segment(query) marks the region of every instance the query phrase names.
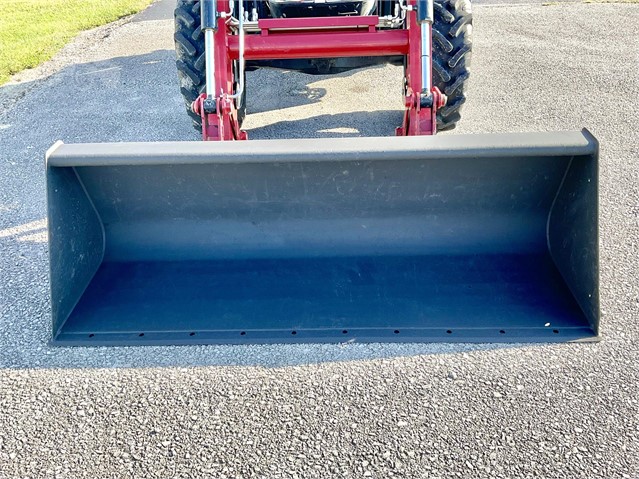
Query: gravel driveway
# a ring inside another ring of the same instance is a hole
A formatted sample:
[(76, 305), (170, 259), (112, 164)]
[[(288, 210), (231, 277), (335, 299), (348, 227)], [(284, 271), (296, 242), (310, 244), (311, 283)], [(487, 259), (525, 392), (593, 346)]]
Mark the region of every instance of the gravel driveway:
[[(639, 4), (516, 5), (475, 7), (473, 78), (462, 124), (453, 133), (570, 129), (589, 128), (601, 142), (601, 275), (603, 340), (595, 344), (516, 345), (389, 345), (371, 344), (226, 347), (50, 348), (43, 154), (54, 141), (77, 142), (196, 140), (177, 92), (171, 21), (150, 16), (134, 22), (124, 21), (82, 34), (49, 64), (20, 76), (22, 82), (0, 88), (0, 436), (0, 477), (218, 477), (404, 477), (411, 478), (460, 477), (639, 478), (639, 76)], [(245, 125), (251, 138), (324, 137), (390, 135), (401, 120), (400, 69), (388, 66), (329, 77), (270, 71), (248, 73), (249, 113)]]

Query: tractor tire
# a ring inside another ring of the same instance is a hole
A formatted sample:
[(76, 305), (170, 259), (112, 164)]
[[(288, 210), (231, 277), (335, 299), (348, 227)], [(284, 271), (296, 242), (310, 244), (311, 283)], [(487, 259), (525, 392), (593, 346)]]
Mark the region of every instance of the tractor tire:
[[(205, 91), (205, 73), (204, 36), (201, 30), (200, 9), (200, 0), (178, 0), (174, 13), (175, 23), (175, 30), (174, 37), (176, 52), (176, 64), (181, 93), (185, 102), (187, 114), (192, 118), (193, 127), (201, 133), (201, 117), (192, 111), (191, 104), (199, 95)], [(241, 107), (238, 111), (238, 119), (241, 126), (246, 114), (246, 81), (244, 81), (245, 88), (241, 100)]]
[(437, 130), (442, 131), (453, 129), (461, 118), (460, 111), (466, 100), (466, 90), (471, 57), (472, 39), (472, 16), (470, 0), (434, 0), (434, 21), (432, 31), (432, 41), (433, 57), (432, 70), (433, 84), (439, 88), (448, 98), (447, 105), (437, 111)]

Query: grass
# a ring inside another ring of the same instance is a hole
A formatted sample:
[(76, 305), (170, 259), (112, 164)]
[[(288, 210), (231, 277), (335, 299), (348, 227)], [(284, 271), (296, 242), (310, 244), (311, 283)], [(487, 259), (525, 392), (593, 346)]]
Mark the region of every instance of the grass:
[(49, 59), (79, 32), (108, 23), (139, 11), (150, 4), (152, 0), (0, 0), (0, 85), (7, 82), (11, 75), (25, 69), (32, 68)]

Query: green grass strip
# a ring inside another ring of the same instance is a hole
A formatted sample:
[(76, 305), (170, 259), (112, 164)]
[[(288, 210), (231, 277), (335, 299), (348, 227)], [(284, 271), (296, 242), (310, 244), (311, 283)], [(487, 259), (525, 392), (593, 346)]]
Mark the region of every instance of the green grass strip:
[(51, 58), (55, 54), (79, 32), (108, 23), (141, 10), (150, 4), (152, 0), (0, 0), (0, 85), (8, 81), (11, 75), (25, 69), (32, 68)]

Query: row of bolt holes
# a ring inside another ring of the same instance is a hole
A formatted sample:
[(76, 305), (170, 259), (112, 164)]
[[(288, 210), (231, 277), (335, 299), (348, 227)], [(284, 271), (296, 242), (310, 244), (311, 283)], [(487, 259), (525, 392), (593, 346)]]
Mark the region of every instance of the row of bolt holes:
[[(188, 336), (194, 336), (197, 334), (195, 332), (191, 332)], [(394, 330), (394, 334), (400, 334), (400, 330)], [(504, 334), (507, 332), (504, 330), (500, 330), (499, 332), (500, 334)], [(446, 333), (448, 334), (452, 334), (453, 330), (447, 330)], [(348, 334), (348, 330), (344, 330), (343, 329), (342, 334)], [(297, 335), (297, 331), (291, 331), (292, 336), (293, 335)], [(559, 330), (555, 329), (554, 328), (553, 333), (558, 334)], [(243, 331), (239, 334), (243, 336), (247, 333)], [(142, 337), (146, 334), (142, 333), (141, 333), (137, 336)], [(91, 338), (95, 336), (94, 334), (87, 335)]]

